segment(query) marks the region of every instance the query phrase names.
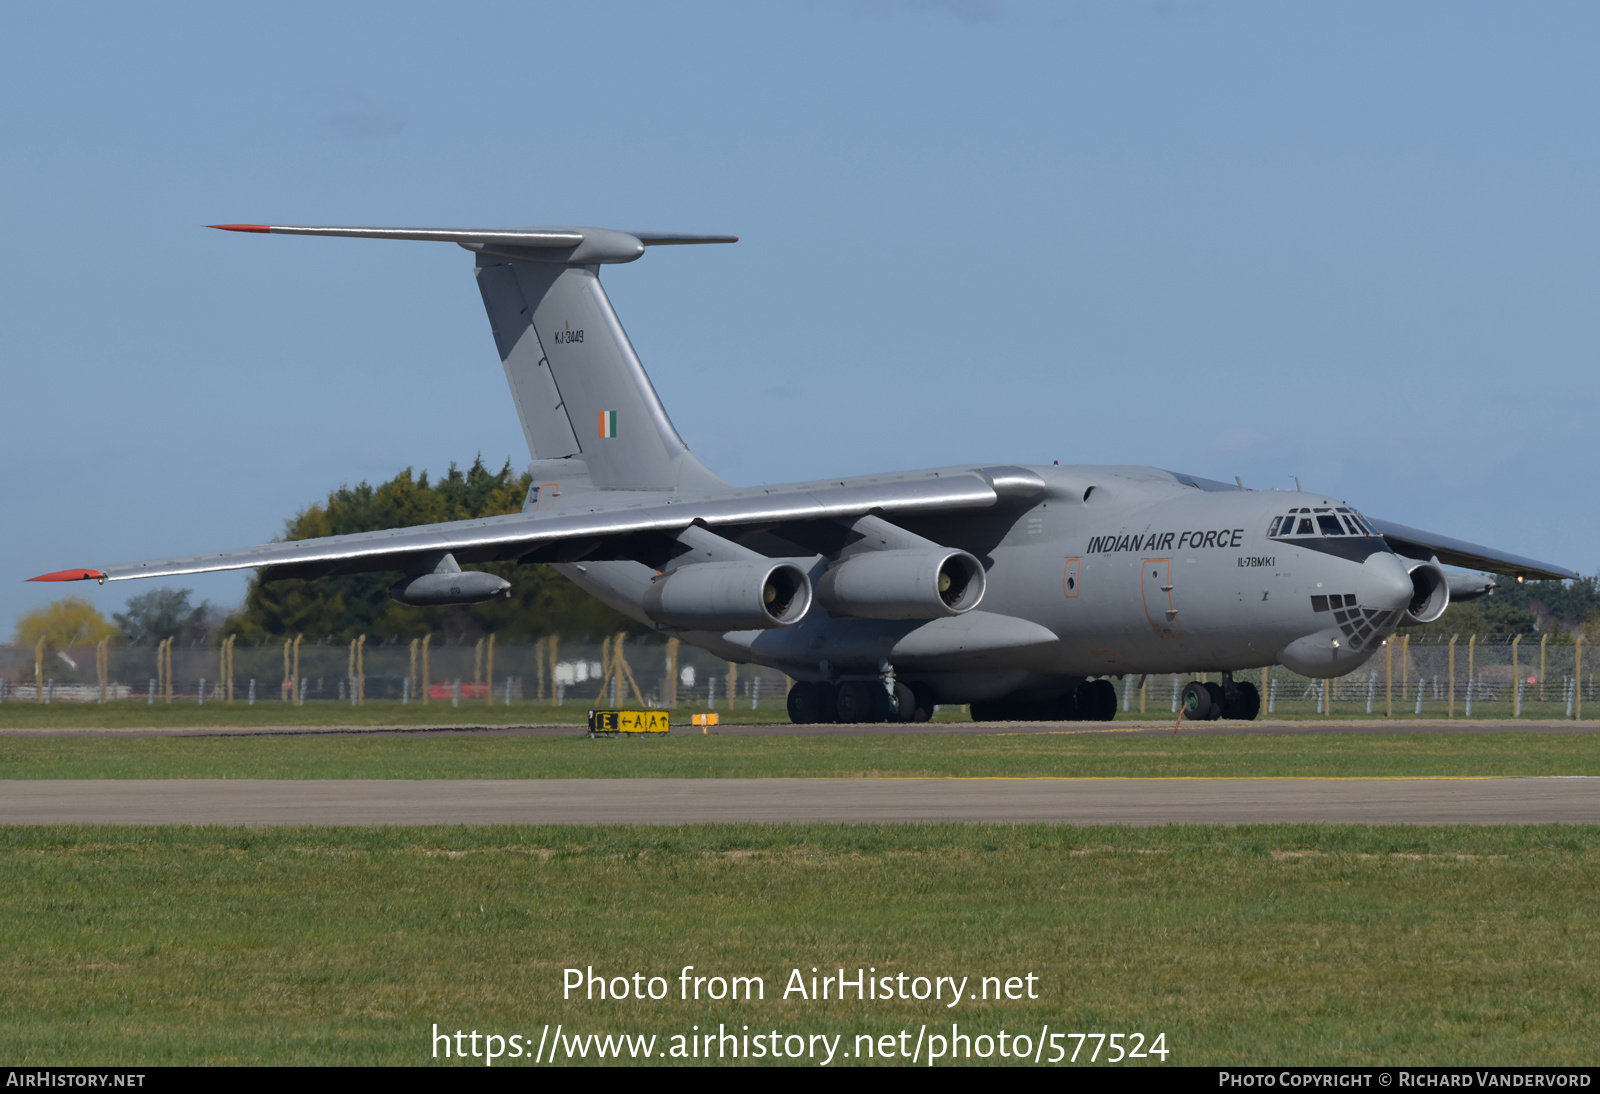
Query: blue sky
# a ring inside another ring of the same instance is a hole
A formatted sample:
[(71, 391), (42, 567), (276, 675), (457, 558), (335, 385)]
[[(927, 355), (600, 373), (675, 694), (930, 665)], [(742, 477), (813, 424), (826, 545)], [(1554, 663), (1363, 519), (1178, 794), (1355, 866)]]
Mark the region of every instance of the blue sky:
[[(1593, 571), (1600, 569), (1594, 490), (1596, 292), (1600, 285), (1600, 9), (1587, 5), (908, 2), (824, 0), (812, 3), (157, 6), (13, 7), (0, 46), (0, 186), (6, 221), (0, 257), (0, 452), (9, 471), (0, 620), (70, 590), (114, 610), (141, 585), (67, 589), (21, 583), (41, 571), (259, 543), (334, 486), (458, 462), (528, 459), (464, 253), (447, 245), (240, 236), (203, 230), (211, 222), (503, 225), (562, 223), (740, 234), (737, 246), (660, 251), (604, 274), (609, 291), (679, 430), (711, 466), (742, 484), (980, 460), (1149, 463), (1268, 488), (1300, 479), (1377, 515)], [(244, 580), (229, 574), (185, 582), (221, 605), (238, 602)]]

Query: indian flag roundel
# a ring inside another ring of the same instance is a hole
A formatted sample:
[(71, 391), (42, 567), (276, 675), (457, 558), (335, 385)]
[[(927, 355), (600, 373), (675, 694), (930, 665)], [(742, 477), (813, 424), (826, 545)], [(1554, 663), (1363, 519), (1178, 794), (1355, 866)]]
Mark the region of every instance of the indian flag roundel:
[(603, 438), (615, 438), (617, 434), (617, 412), (613, 410), (600, 411), (598, 417), (598, 437)]

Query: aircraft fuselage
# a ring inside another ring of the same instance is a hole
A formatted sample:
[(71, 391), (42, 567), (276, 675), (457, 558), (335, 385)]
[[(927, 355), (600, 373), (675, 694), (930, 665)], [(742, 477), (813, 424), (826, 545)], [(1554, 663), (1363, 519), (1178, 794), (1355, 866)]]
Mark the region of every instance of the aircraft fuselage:
[[(1087, 678), (1128, 674), (1232, 671), (1283, 663), (1311, 676), (1341, 675), (1365, 662), (1400, 621), (1414, 592), (1406, 567), (1378, 534), (1351, 534), (1343, 523), (1339, 535), (1268, 536), (1291, 510), (1305, 510), (1307, 520), (1353, 512), (1340, 501), (1298, 492), (1202, 489), (1157, 469), (1113, 466), (1031, 466), (1048, 489), (1025, 505), (982, 512), (896, 519), (896, 525), (939, 544), (968, 550), (984, 563), (987, 583), (981, 603), (963, 616), (931, 620), (871, 620), (834, 617), (817, 604), (792, 627), (724, 633), (686, 632), (681, 637), (730, 660), (763, 664), (804, 680), (831, 680), (893, 669), (904, 680), (925, 683), (944, 703), (1042, 695)], [(559, 567), (582, 586), (642, 621), (639, 599), (653, 572), (633, 562), (602, 562)], [(800, 560), (815, 581), (832, 561), (821, 555)]]

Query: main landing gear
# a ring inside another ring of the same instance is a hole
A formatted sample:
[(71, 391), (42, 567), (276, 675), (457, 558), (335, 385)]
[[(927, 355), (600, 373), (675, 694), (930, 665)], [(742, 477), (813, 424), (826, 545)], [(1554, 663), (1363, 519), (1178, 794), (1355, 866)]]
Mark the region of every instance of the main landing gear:
[(1259, 691), (1251, 682), (1234, 682), (1231, 672), (1224, 672), (1222, 683), (1192, 681), (1183, 688), (1180, 700), (1184, 720), (1205, 721), (1221, 719), (1247, 721), (1253, 721), (1260, 713), (1261, 699)]
[(1109, 680), (1101, 679), (1083, 683), (1056, 697), (1034, 701), (996, 700), (971, 703), (971, 716), (974, 721), (1112, 721), (1117, 714), (1118, 698), (1115, 685)]
[(786, 704), (791, 721), (798, 724), (842, 723), (925, 722), (931, 719), (933, 705), (930, 692), (924, 687), (893, 680), (875, 679), (849, 679), (834, 685), (823, 682), (796, 682), (790, 690)]

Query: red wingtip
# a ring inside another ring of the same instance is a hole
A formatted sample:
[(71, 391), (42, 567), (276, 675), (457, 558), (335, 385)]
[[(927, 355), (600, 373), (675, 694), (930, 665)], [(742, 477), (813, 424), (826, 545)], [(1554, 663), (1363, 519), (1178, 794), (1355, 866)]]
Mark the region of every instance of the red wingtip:
[(48, 582), (86, 580), (99, 580), (103, 582), (106, 576), (104, 573), (90, 569), (70, 569), (37, 576), (26, 580), (37, 582)]
[(261, 233), (270, 233), (270, 226), (251, 224), (218, 224), (206, 226), (215, 229), (238, 232)]

